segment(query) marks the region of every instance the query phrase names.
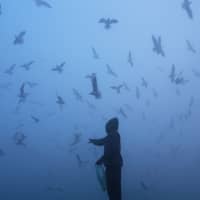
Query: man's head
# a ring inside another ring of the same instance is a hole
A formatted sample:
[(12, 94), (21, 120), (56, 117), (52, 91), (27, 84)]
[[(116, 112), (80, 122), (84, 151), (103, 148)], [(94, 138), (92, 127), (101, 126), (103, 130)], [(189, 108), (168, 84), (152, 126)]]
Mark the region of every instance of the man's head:
[(107, 134), (110, 134), (117, 131), (119, 126), (119, 122), (117, 117), (113, 118), (112, 118), (107, 122), (105, 127)]

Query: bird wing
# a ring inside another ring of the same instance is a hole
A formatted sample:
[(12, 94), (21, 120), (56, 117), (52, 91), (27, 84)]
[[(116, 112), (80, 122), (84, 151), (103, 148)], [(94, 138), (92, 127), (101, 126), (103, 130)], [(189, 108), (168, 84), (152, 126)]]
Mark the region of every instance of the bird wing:
[(106, 19), (105, 18), (101, 18), (99, 21), (99, 23), (106, 23)]
[(118, 20), (116, 19), (112, 19), (111, 18), (110, 23), (114, 23), (112, 24), (117, 23), (118, 23)]

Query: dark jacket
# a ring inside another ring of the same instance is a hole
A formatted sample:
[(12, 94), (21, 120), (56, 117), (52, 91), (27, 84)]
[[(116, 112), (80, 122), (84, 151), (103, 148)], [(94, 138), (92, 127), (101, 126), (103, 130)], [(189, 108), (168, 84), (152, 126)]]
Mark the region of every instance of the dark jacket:
[(107, 122), (105, 129), (106, 127), (107, 136), (101, 139), (95, 139), (91, 141), (96, 145), (103, 145), (104, 147), (104, 153), (102, 157), (97, 161), (99, 164), (103, 163), (106, 167), (109, 166), (122, 166), (123, 164), (123, 162), (121, 154), (121, 147), (120, 136), (118, 132), (118, 121), (117, 117), (112, 119)]

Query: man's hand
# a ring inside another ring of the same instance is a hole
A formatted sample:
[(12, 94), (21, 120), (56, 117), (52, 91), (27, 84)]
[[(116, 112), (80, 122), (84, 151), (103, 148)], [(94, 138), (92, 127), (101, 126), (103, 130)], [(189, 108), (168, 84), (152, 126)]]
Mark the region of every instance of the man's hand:
[(88, 143), (94, 144), (93, 143), (93, 139), (89, 139)]
[(100, 159), (96, 161), (96, 165), (102, 165), (103, 163), (101, 159)]

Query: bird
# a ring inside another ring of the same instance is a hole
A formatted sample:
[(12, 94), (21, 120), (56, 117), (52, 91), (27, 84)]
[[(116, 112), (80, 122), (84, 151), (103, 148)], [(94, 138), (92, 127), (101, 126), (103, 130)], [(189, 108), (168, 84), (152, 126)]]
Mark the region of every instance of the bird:
[(108, 19), (104, 18), (101, 18), (99, 21), (99, 23), (103, 23), (104, 24), (104, 28), (108, 30), (109, 29), (110, 29), (112, 24), (114, 24), (118, 23), (118, 20), (117, 19), (113, 19), (107, 18)]
[(106, 66), (107, 70), (107, 73), (116, 78), (119, 76), (114, 72), (110, 66), (110, 65), (107, 64)]
[(19, 67), (26, 69), (24, 70), (28, 71), (30, 70), (30, 66), (34, 64), (35, 62), (36, 61), (31, 61), (29, 62), (24, 64)]
[(129, 63), (132, 68), (134, 64), (133, 65), (133, 60), (131, 51), (129, 51), (128, 58), (128, 63)]
[(164, 57), (165, 57), (165, 53), (162, 46), (161, 36), (160, 35), (157, 39), (154, 35), (152, 35), (152, 39), (154, 47), (153, 46), (153, 51), (159, 55), (163, 56)]
[(99, 59), (99, 56), (95, 48), (93, 46), (92, 49), (93, 58), (97, 60)]
[(187, 45), (187, 49), (191, 52), (195, 54), (196, 54), (196, 50), (195, 49), (189, 40), (186, 40)]
[(28, 95), (28, 93), (25, 93), (24, 87), (25, 89), (25, 83), (22, 83), (21, 87), (20, 88), (20, 92), (18, 96), (19, 98), (19, 102), (17, 103), (21, 103), (25, 102), (26, 98)]
[(24, 43), (24, 36), (26, 35), (26, 31), (21, 31), (17, 36), (16, 34), (13, 44), (16, 45), (20, 45)]
[(52, 68), (52, 71), (56, 71), (61, 74), (63, 71), (64, 65), (65, 67), (66, 62), (62, 62), (60, 65), (56, 65), (56, 67)]
[(121, 84), (117, 86), (111, 86), (111, 89), (116, 90), (116, 91), (118, 95), (121, 91), (121, 88), (125, 87), (123, 86), (125, 85)]
[(16, 64), (11, 65), (8, 69), (7, 69), (3, 72), (7, 74), (9, 75), (12, 75), (14, 70), (16, 66)]
[(191, 6), (192, 2), (188, 0), (184, 0), (182, 4), (182, 7), (186, 12), (188, 16), (192, 21), (193, 18), (193, 12)]
[(52, 8), (52, 7), (47, 1), (41, 0), (34, 0), (35, 3), (37, 7), (41, 7)]

